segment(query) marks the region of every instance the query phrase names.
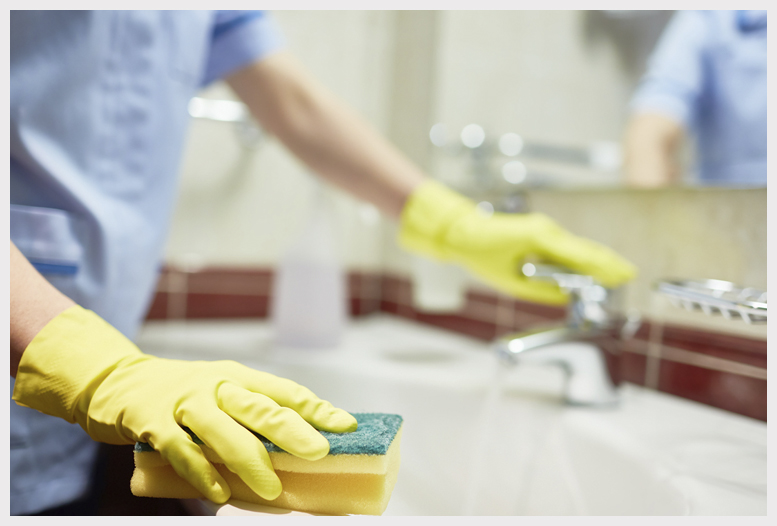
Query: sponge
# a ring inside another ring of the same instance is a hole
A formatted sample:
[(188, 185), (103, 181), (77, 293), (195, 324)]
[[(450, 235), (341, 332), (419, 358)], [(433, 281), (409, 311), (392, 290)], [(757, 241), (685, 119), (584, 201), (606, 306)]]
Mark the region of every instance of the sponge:
[[(354, 413), (358, 426), (356, 431), (343, 434), (320, 432), (330, 442), (330, 453), (325, 457), (315, 461), (305, 460), (288, 453), (258, 434), (267, 450), (274, 468), (284, 488), (279, 497), (271, 501), (262, 498), (251, 490), (238, 476), (230, 471), (216, 453), (190, 432), (194, 441), (200, 445), (206, 457), (213, 464), (229, 485), (233, 499), (300, 511), (337, 515), (351, 514), (380, 515), (385, 511), (397, 478), (400, 456), (399, 448), (403, 419), (399, 415), (376, 413)], [(131, 491), (135, 496), (172, 498), (203, 498), (202, 494), (176, 473), (168, 462), (148, 444), (139, 442), (135, 446), (135, 468), (131, 481)]]

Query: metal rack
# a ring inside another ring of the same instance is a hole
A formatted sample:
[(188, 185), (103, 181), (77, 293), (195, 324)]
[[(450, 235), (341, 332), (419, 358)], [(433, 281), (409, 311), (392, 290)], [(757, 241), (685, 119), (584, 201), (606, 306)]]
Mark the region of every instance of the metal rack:
[(663, 280), (656, 283), (654, 289), (667, 296), (674, 305), (693, 311), (701, 311), (708, 315), (721, 315), (727, 319), (740, 319), (749, 324), (759, 324), (767, 322), (767, 292), (752, 288), (741, 288), (730, 282), (718, 280)]

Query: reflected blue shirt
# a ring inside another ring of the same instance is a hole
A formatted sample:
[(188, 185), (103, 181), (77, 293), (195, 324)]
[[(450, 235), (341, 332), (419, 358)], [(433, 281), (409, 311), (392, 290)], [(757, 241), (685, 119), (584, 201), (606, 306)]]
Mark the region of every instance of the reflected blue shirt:
[[(85, 308), (93, 310), (129, 337), (133, 337), (144, 317), (155, 286), (174, 201), (179, 164), (189, 120), (188, 100), (202, 87), (282, 47), (282, 36), (271, 15), (262, 12), (166, 11), (10, 11), (10, 238), (52, 284)], [(68, 502), (85, 493), (97, 446), (77, 426), (11, 403), (11, 514), (27, 514)]]
[(739, 186), (765, 186), (767, 179), (767, 65), (767, 17), (765, 11), (680, 11), (674, 15), (661, 38), (649, 62), (647, 70), (631, 102), (633, 112), (655, 111), (667, 115), (683, 125), (696, 138), (696, 163), (694, 174), (700, 184)]

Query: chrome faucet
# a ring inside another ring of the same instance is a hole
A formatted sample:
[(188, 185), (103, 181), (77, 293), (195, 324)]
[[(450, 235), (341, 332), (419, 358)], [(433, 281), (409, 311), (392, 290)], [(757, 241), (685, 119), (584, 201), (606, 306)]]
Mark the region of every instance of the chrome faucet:
[(617, 359), (617, 340), (632, 337), (642, 322), (637, 314), (632, 314), (623, 322), (613, 311), (613, 291), (606, 289), (589, 276), (581, 275), (558, 267), (528, 263), (522, 266), (522, 273), (529, 278), (554, 282), (570, 294), (567, 317), (563, 323), (524, 332), (510, 334), (498, 339), (494, 345), (497, 354), (504, 363), (512, 365), (521, 363), (550, 364), (562, 367), (566, 374), (565, 398), (568, 404), (579, 405), (604, 406), (617, 403), (619, 378), (611, 372), (607, 362), (607, 354)]

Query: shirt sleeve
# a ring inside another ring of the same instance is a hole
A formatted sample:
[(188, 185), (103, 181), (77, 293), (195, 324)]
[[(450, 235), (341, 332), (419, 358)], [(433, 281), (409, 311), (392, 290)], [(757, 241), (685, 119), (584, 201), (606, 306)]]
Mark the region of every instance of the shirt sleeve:
[(631, 101), (631, 110), (635, 113), (650, 111), (661, 113), (688, 127), (692, 125), (698, 105), (704, 89), (704, 55), (709, 37), (709, 18), (705, 13), (697, 11), (680, 11), (674, 15), (660, 39), (648, 63), (648, 67)]
[(209, 55), (202, 81), (203, 86), (222, 78), (243, 67), (273, 52), (283, 48), (285, 43), (281, 30), (273, 16), (267, 11), (216, 11), (211, 36), (211, 42)]

